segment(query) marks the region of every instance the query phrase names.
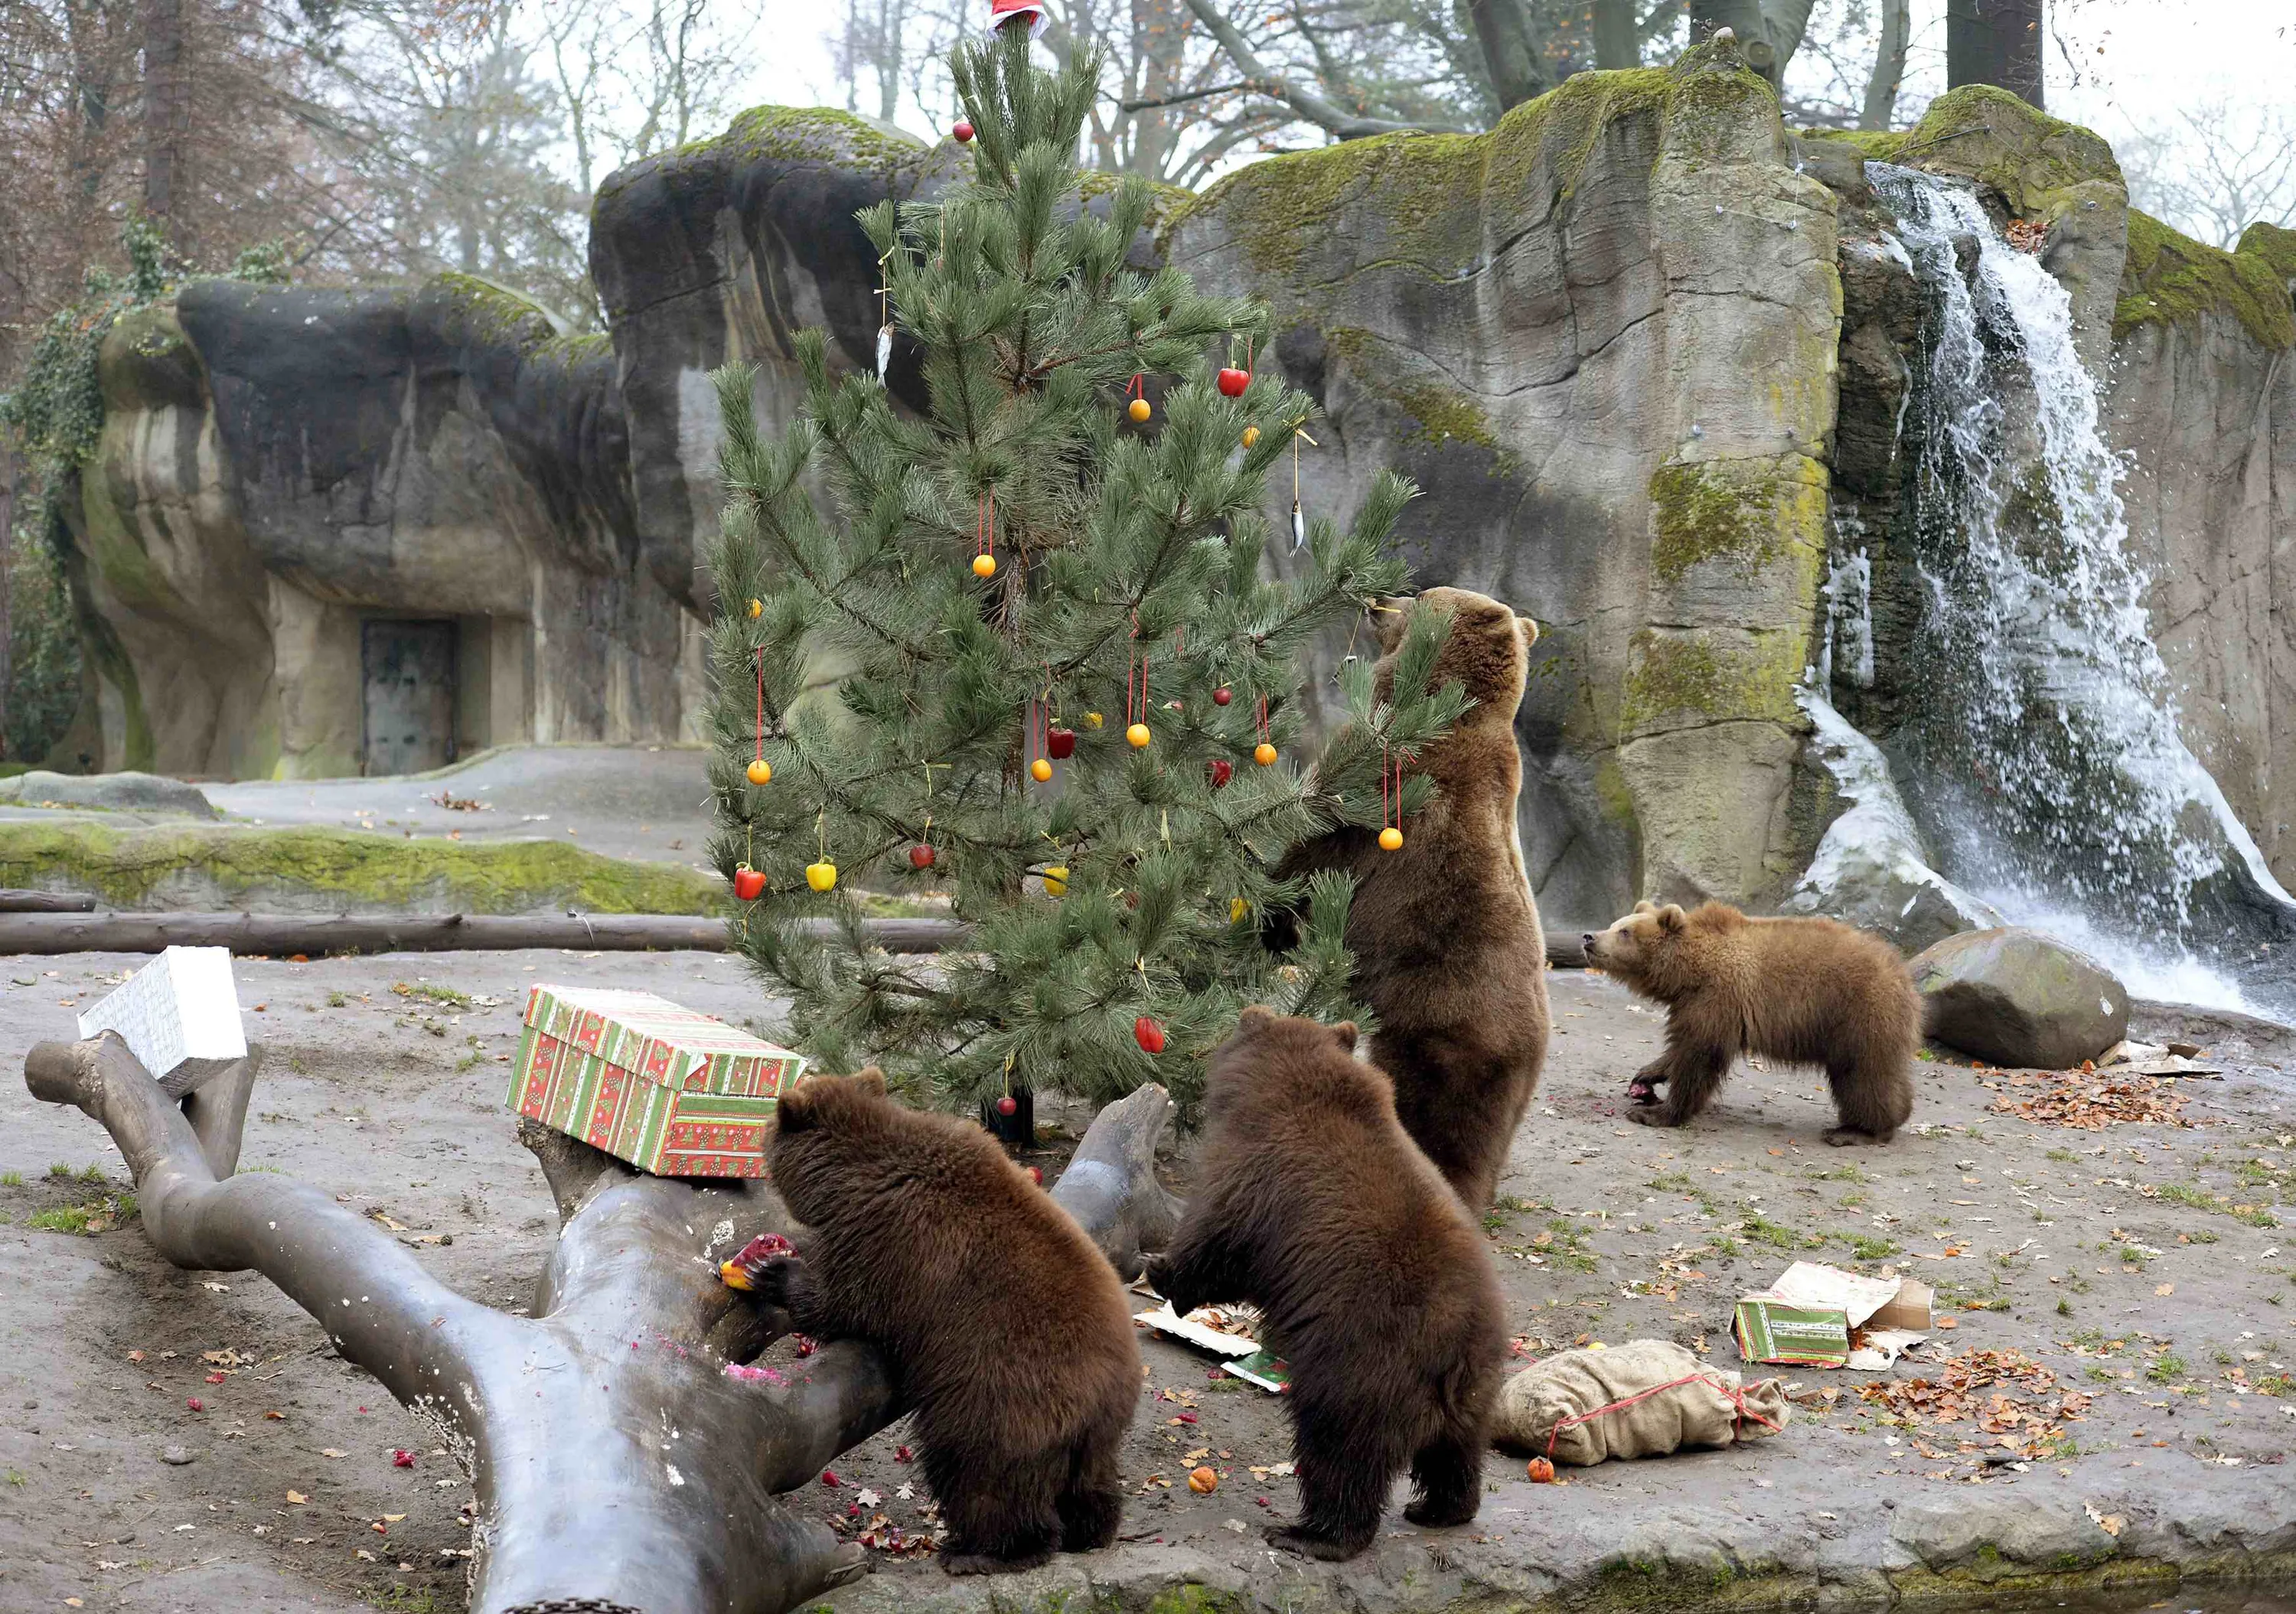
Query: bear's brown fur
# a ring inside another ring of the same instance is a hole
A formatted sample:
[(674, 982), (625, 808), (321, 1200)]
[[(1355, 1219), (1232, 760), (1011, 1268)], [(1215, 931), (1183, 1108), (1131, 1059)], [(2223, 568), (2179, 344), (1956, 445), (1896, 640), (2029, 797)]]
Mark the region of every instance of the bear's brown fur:
[[(1444, 586), (1418, 595), (1419, 606), (1449, 612), (1452, 626), (1428, 687), (1456, 680), (1475, 703), (1447, 737), (1427, 748), (1417, 766), (1437, 787), (1428, 804), (1402, 824), (1404, 846), (1392, 853), (1379, 848), (1375, 832), (1350, 825), (1292, 849), (1277, 869), (1285, 879), (1333, 867), (1353, 873), (1357, 885), (1346, 935), (1355, 959), (1353, 990), (1379, 1017), (1369, 1055), (1392, 1079), (1401, 1124), (1478, 1215), (1492, 1202), (1512, 1139), (1539, 1080), (1550, 1034), (1543, 931), (1521, 856), (1516, 815), (1522, 771), (1513, 725), (1522, 697), (1536, 626), (1496, 600)], [(1374, 676), (1378, 695), (1389, 698), (1410, 601), (1383, 601), (1374, 615), (1382, 655)]]
[(1185, 1216), (1168, 1251), (1150, 1261), (1149, 1278), (1178, 1313), (1212, 1302), (1250, 1300), (1263, 1309), (1267, 1336), (1288, 1358), (1301, 1510), (1296, 1525), (1267, 1532), (1276, 1544), (1328, 1560), (1352, 1557), (1373, 1540), (1394, 1475), (1408, 1466), (1417, 1495), (1406, 1516), (1426, 1527), (1464, 1523), (1477, 1513), (1488, 1418), (1506, 1346), (1501, 1298), (1475, 1220), (1398, 1123), (1389, 1078), (1351, 1056), (1357, 1031), (1250, 1008), (1209, 1064), (1205, 1139)]
[(1922, 1002), (1904, 963), (1889, 944), (1829, 919), (1756, 919), (1711, 901), (1693, 911), (1644, 902), (1606, 930), (1582, 938), (1589, 963), (1669, 1011), (1666, 1053), (1636, 1075), (1631, 1118), (1649, 1126), (1678, 1127), (1707, 1108), (1738, 1053), (1824, 1067), (1841, 1124), (1825, 1135), (1828, 1143), (1888, 1143), (1910, 1115), (1914, 1094), (1910, 1069), (1921, 1037)]
[(763, 1272), (756, 1291), (808, 1332), (867, 1339), (888, 1355), (914, 1420), (922, 1466), (950, 1530), (941, 1563), (952, 1574), (1023, 1569), (1046, 1561), (1054, 1546), (1078, 1552), (1110, 1544), (1120, 1520), (1119, 1446), (1141, 1394), (1142, 1372), (1129, 1308), (1113, 1269), (1080, 1229), (972, 1122), (906, 1110), (889, 1098), (879, 1071), (848, 1077), (814, 1077), (781, 1100), (768, 1163), (772, 1184), (810, 1234)]

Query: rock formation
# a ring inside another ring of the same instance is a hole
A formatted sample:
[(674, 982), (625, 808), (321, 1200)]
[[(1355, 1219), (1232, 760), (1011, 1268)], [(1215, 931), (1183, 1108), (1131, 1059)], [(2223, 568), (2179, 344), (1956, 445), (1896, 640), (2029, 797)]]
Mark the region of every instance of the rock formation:
[[(1845, 586), (1831, 568), (1842, 515), (1885, 527), (1904, 468), (1898, 415), (1922, 306), (1882, 233), (1862, 162), (1877, 157), (1972, 180), (1997, 219), (2041, 226), (2045, 266), (2071, 291), (2076, 347), (2109, 390), (2111, 439), (2136, 461), (2125, 492), (2186, 736), (2279, 870), (2296, 874), (2294, 735), (2273, 710), (2296, 675), (2296, 642), (2269, 609), (2277, 552), (2296, 530), (2296, 366), (2289, 364), (2296, 236), (2259, 227), (2235, 254), (2214, 253), (2132, 213), (2104, 143), (1994, 90), (1956, 91), (1908, 133), (1804, 138), (1785, 130), (1768, 86), (1717, 46), (1664, 70), (1580, 75), (1479, 135), (1390, 135), (1261, 160), (1198, 196), (1170, 193), (1140, 254), (1275, 305), (1280, 335), (1256, 360), (1320, 398), (1326, 413), (1300, 449), (1301, 498), (1310, 511), (1342, 510), (1389, 463), (1423, 484), (1404, 535), (1420, 579), (1494, 593), (1540, 620), (1539, 661), (1518, 728), (1529, 766), (1521, 839), (1544, 910), (1566, 927), (1603, 922), (1643, 896), (1775, 907), (1793, 892), (1844, 800), (1797, 696), (1821, 660), (1843, 716), (1883, 747), (1912, 689), (1890, 682), (1917, 599), (1879, 564), (1858, 609), (1878, 676), (1832, 660)], [(837, 364), (873, 365), (879, 278), (852, 211), (882, 197), (926, 198), (964, 172), (964, 154), (837, 111), (759, 109), (718, 138), (634, 165), (601, 187), (591, 251), (611, 338), (558, 337), (540, 312), (460, 276), (408, 291), (349, 293), (202, 285), (120, 327), (104, 350), (108, 423), (75, 530), (102, 632), (105, 766), (313, 774), (361, 766), (361, 621), (423, 616), (456, 623), (458, 739), (670, 737), (693, 729), (693, 643), (709, 601), (693, 541), (716, 520), (714, 365), (750, 359), (768, 424), (796, 406), (791, 332), (824, 324)], [(914, 398), (914, 361), (897, 347), (890, 384)], [(1933, 904), (1918, 941), (1969, 919)]]

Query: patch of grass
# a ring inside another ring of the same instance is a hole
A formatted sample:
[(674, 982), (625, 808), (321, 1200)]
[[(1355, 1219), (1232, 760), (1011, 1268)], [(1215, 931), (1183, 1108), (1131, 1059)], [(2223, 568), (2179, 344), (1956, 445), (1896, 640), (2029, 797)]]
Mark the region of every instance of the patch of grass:
[(363, 1600), (378, 1609), (388, 1610), (391, 1614), (446, 1614), (445, 1609), (430, 1589), (390, 1585), (371, 1593), (363, 1594)]
[(24, 1180), (20, 1172), (13, 1169), (0, 1174), (0, 1186), (10, 1187), (20, 1187), (23, 1185)]
[(2180, 1381), (2186, 1377), (2187, 1368), (2184, 1359), (2173, 1354), (2164, 1352), (2153, 1359), (2144, 1369), (2144, 1378), (2156, 1384), (2166, 1385)]
[(28, 1478), (20, 1471), (11, 1469), (4, 1471), (4, 1475), (0, 1475), (0, 1479), (4, 1479), (6, 1484), (12, 1487), (25, 1487), (28, 1483)]
[(1802, 1234), (1791, 1228), (1772, 1220), (1755, 1209), (1743, 1208), (1740, 1231), (1749, 1241), (1788, 1251), (1822, 1248), (1825, 1242), (1824, 1239)]
[(102, 1184), (106, 1179), (106, 1174), (100, 1165), (90, 1163), (78, 1174), (81, 1181)]
[(70, 1233), (84, 1233), (92, 1215), (90, 1208), (86, 1207), (65, 1207), (37, 1212), (29, 1218), (28, 1225), (41, 1230)]
[(2073, 1315), (2069, 1299), (2061, 1297), (2055, 1307), (2057, 1315), (2069, 1317)]
[(452, 988), (424, 982), (398, 981), (393, 984), (391, 990), (395, 995), (412, 1000), (425, 1001), (457, 1009), (469, 1009), (472, 1004), (470, 995)]
[(2281, 1398), (2296, 1398), (2296, 1377), (2283, 1373), (2267, 1375), (2259, 1379), (2252, 1387), (2257, 1393)]
[(1842, 1181), (1857, 1184), (1866, 1184), (1871, 1181), (1855, 1164), (1845, 1164), (1833, 1169), (1812, 1175), (1812, 1181)]
[(1552, 1236), (1552, 1242), (1541, 1246), (1551, 1258), (1578, 1271), (1591, 1274), (1597, 1269), (1596, 1257), (1587, 1248), (1586, 1234), (1567, 1219), (1557, 1217), (1548, 1221), (1547, 1233)]
[(1678, 1172), (1653, 1177), (1644, 1185), (1655, 1192), (1689, 1193), (1693, 1192), (1693, 1184), (1686, 1173)]
[(333, 1008), (346, 1007), (348, 1000), (341, 991), (330, 991), (327, 997), (327, 1006)]
[(1852, 1255), (1856, 1259), (1866, 1261), (1882, 1261), (1900, 1253), (1900, 1246), (1886, 1239), (1858, 1236), (1849, 1240)]
[(2229, 1195), (2214, 1193), (2191, 1184), (2169, 1184), (2139, 1189), (2144, 1197), (2225, 1216), (2259, 1228), (2276, 1228), (2280, 1225), (2267, 1208), (2253, 1204), (2235, 1203)]
[(54, 1162), (48, 1167), (47, 1176), (52, 1180), (69, 1180), (73, 1175), (71, 1167), (65, 1162)]
[(27, 1225), (40, 1230), (72, 1234), (91, 1234), (104, 1232), (135, 1216), (139, 1211), (134, 1194), (121, 1194), (69, 1207), (60, 1207), (36, 1213), (28, 1219)]
[(1724, 1259), (1735, 1259), (1742, 1252), (1742, 1247), (1735, 1239), (1724, 1235), (1718, 1236), (1711, 1241), (1711, 1248), (1714, 1254)]
[(2079, 1164), (2079, 1157), (2070, 1151), (2063, 1149), (2051, 1149), (2046, 1152), (2046, 1158), (2053, 1161), (2070, 1164)]

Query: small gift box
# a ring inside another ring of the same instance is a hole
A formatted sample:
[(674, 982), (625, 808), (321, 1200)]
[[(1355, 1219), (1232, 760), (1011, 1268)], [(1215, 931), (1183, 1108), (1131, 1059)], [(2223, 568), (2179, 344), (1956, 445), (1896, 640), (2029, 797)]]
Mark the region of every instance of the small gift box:
[(767, 1127), (780, 1095), (800, 1080), (804, 1058), (709, 1016), (682, 1007), (650, 993), (537, 984), (530, 994), (508, 1095), (510, 1108), (656, 1175), (683, 1177), (763, 1177)]

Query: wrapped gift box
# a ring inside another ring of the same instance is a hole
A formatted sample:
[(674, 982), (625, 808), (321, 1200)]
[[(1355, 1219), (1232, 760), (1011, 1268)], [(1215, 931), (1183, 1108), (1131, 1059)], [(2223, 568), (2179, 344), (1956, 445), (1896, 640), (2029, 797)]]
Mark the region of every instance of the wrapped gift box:
[(78, 1017), (79, 1036), (91, 1039), (107, 1029), (119, 1033), (131, 1052), (172, 1098), (181, 1098), (248, 1054), (228, 949), (224, 947), (169, 946), (159, 957)]
[(537, 984), (530, 994), (508, 1096), (509, 1107), (655, 1175), (685, 1177), (762, 1177), (768, 1126), (779, 1095), (799, 1081), (804, 1059), (722, 1021), (647, 993)]

